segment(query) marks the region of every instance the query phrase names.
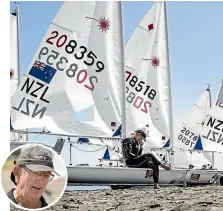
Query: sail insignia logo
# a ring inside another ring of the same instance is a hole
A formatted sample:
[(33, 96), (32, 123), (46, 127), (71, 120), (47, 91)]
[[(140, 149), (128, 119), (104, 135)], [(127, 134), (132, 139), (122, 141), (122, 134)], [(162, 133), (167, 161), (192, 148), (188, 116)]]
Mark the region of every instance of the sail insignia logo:
[(10, 74), (10, 79), (13, 79), (15, 74), (13, 69), (11, 67)]
[(109, 21), (109, 17), (107, 20), (105, 17), (101, 17), (97, 20), (96, 18), (86, 17), (88, 19), (92, 19), (98, 22), (98, 25), (97, 25), (102, 32), (106, 32), (107, 34), (107, 29), (108, 31), (111, 24), (111, 21)]
[(144, 61), (149, 60), (150, 60), (153, 67), (156, 68), (159, 66), (160, 66), (160, 61), (159, 57), (155, 56), (154, 56), (150, 59), (142, 58), (142, 60), (146, 60)]
[(148, 27), (149, 32), (153, 30), (154, 28), (153, 22), (152, 24), (149, 24)]
[(153, 67), (157, 68), (160, 64), (160, 62), (159, 57), (157, 57), (155, 56), (151, 58), (151, 62)]

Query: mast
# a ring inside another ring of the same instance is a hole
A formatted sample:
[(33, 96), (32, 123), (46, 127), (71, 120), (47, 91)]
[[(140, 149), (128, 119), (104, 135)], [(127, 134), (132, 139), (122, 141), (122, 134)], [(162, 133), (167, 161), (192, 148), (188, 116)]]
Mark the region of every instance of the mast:
[[(20, 4), (19, 2), (15, 2), (16, 4), (16, 18), (17, 22), (16, 20), (17, 26), (17, 56), (18, 60), (17, 67), (17, 74), (18, 86), (20, 82), (20, 46), (19, 39), (20, 41), (19, 36), (19, 4)], [(25, 141), (29, 142), (28, 141), (28, 129), (26, 129), (27, 133), (25, 136)]]
[[(207, 84), (207, 86), (206, 90), (208, 91), (209, 97), (209, 103), (210, 109), (212, 104), (211, 99), (210, 84)], [(211, 163), (213, 170), (215, 167), (215, 157), (214, 152), (211, 152), (211, 158), (212, 156)]]
[(126, 108), (125, 103), (126, 105), (125, 92), (125, 60), (124, 47), (123, 24), (122, 20), (123, 20), (122, 6), (122, 2), (120, 0), (119, 4), (120, 10), (120, 17), (119, 19), (121, 24), (120, 25), (120, 36), (122, 37), (121, 42), (121, 55), (123, 55), (122, 70), (122, 88), (121, 104), (121, 115), (122, 113), (121, 120), (122, 124), (121, 129), (121, 136), (123, 139), (126, 138)]
[[(164, 2), (164, 9), (165, 21), (165, 25), (166, 31), (165, 29), (166, 37), (166, 46), (168, 59), (167, 60), (167, 64), (169, 72), (168, 71), (169, 88), (169, 118), (170, 122), (169, 123), (170, 141), (170, 147), (172, 152), (174, 151), (173, 138), (173, 122), (172, 107), (172, 103), (171, 88), (171, 84), (170, 67), (169, 50), (168, 32), (168, 25), (167, 12), (167, 8), (165, 0)], [(174, 164), (174, 156), (171, 152), (171, 165), (173, 168)]]
[(210, 98), (209, 104), (211, 108), (211, 98), (210, 85), (208, 83), (207, 86), (206, 90), (208, 91), (209, 95), (209, 100)]
[(17, 68), (18, 86), (20, 82), (20, 52), (19, 37), (19, 4), (20, 4), (19, 2), (15, 2), (16, 4), (16, 18), (17, 22), (16, 20), (17, 26), (17, 60), (18, 58)]

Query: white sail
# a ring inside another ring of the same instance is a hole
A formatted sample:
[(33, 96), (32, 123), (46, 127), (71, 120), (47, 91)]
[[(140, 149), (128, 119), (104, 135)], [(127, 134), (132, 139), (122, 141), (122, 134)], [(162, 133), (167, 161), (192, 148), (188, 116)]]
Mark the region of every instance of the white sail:
[(165, 2), (155, 2), (152, 7), (139, 24), (127, 44), (125, 49), (126, 91), (126, 101), (127, 135), (140, 128), (145, 128), (149, 129), (149, 136), (147, 139), (147, 143), (145, 146), (162, 148), (165, 143), (170, 139), (170, 130), (171, 118), (170, 112), (172, 113), (171, 107), (170, 90), (170, 75), (168, 51), (168, 44), (166, 23), (165, 10)]
[[(212, 109), (210, 110), (209, 115), (220, 120), (223, 120), (223, 79), (221, 82), (221, 86), (216, 100), (214, 104), (213, 105)], [(223, 131), (223, 128), (222, 129)]]
[(202, 128), (200, 137), (199, 137), (196, 149), (207, 151), (223, 152), (223, 100), (222, 96), (223, 90), (223, 80), (222, 82), (219, 93), (209, 112), (204, 124), (203, 128)]
[(212, 159), (211, 154), (206, 152), (200, 151), (193, 151), (189, 152), (188, 150), (192, 150), (195, 149), (196, 144), (201, 131), (203, 125), (211, 106), (211, 102), (210, 89), (209, 86), (202, 94), (198, 99), (196, 103), (193, 106), (191, 110), (188, 114), (186, 118), (177, 132), (175, 138), (175, 142), (174, 142), (176, 151), (181, 150), (183, 151), (176, 152), (174, 153), (175, 159), (175, 166), (180, 167), (187, 167), (191, 164), (197, 168), (201, 168), (203, 164), (210, 164)]
[[(11, 100), (14, 95), (19, 83), (19, 53), (18, 32), (18, 4), (16, 8), (10, 15), (10, 98)], [(23, 134), (19, 134), (15, 132), (11, 132), (10, 135), (10, 140), (13, 141), (26, 141), (27, 139), (27, 135)]]
[(194, 149), (201, 130), (208, 113), (211, 106), (210, 91), (209, 86), (202, 94), (194, 105), (179, 129), (179, 130), (176, 134), (176, 140), (175, 145), (176, 149), (189, 150), (190, 150)]
[[(65, 2), (60, 9), (50, 26), (28, 68), (12, 101), (11, 115), (12, 125), (14, 129), (34, 128), (42, 128), (44, 127), (52, 133), (69, 134), (81, 136), (112, 137), (121, 127), (123, 112), (121, 105), (123, 105), (124, 71), (122, 23), (121, 2), (91, 2)], [(76, 120), (77, 113), (93, 106), (92, 116), (86, 116), (85, 120)]]

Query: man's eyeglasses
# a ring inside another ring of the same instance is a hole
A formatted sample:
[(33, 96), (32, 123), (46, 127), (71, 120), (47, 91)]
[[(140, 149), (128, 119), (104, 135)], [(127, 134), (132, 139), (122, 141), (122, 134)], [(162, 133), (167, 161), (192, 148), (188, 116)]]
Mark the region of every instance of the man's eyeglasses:
[(24, 165), (20, 165), (20, 167), (21, 167), (28, 173), (32, 174), (36, 176), (41, 176), (47, 179), (49, 179), (49, 181), (52, 181), (54, 177), (54, 174), (48, 172), (34, 171), (33, 171)]

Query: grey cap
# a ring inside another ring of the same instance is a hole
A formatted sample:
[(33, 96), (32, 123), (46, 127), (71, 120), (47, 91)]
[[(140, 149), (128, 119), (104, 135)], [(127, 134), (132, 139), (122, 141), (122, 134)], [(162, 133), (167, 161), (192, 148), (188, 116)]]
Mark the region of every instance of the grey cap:
[(18, 158), (14, 162), (14, 164), (19, 165), (24, 165), (29, 169), (32, 171), (49, 171), (54, 173), (59, 176), (61, 176), (54, 170), (54, 166), (52, 158), (52, 153), (48, 150), (40, 146), (30, 146), (22, 150)]

